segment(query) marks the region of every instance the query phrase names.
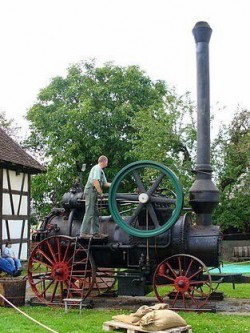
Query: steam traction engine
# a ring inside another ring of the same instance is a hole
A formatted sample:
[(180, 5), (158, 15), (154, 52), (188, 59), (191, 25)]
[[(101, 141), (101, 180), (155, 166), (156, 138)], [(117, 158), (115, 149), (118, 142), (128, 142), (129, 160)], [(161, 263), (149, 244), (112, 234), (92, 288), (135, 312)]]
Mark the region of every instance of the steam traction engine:
[[(46, 304), (62, 304), (65, 297), (78, 297), (85, 298), (97, 296), (114, 288), (118, 284), (118, 295), (143, 296), (153, 287), (157, 299), (162, 302), (169, 301), (173, 308), (201, 308), (206, 304), (212, 289), (212, 282), (208, 267), (218, 267), (220, 259), (220, 232), (218, 227), (212, 225), (211, 215), (218, 202), (218, 191), (211, 179), (210, 146), (209, 85), (208, 45), (212, 30), (206, 22), (198, 22), (193, 30), (197, 48), (198, 109), (197, 128), (197, 148), (196, 179), (190, 190), (190, 208), (183, 216), (183, 195), (181, 187), (174, 173), (164, 165), (151, 161), (138, 161), (127, 166), (118, 173), (112, 183), (109, 194), (108, 201), (110, 215), (100, 217), (100, 232), (109, 236), (102, 238), (78, 239), (81, 224), (85, 209), (82, 189), (78, 186), (63, 196), (64, 208), (54, 208), (44, 221), (34, 237), (34, 241), (38, 242), (30, 256), (28, 264), (28, 277), (30, 285), (36, 296)], [(98, 202), (103, 208), (107, 207), (107, 199)]]

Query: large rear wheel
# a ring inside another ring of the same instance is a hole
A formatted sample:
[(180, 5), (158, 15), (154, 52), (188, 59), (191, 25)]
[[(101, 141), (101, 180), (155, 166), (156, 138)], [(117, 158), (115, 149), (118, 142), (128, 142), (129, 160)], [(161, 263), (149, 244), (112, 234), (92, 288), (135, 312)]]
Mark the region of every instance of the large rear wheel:
[(84, 247), (78, 243), (74, 246), (77, 239), (65, 236), (52, 236), (42, 241), (35, 247), (30, 256), (28, 263), (28, 279), (31, 289), (39, 300), (40, 301), (48, 305), (63, 305), (63, 299), (66, 297), (76, 298), (77, 297), (86, 298), (90, 293), (95, 282), (96, 270), (94, 262), (92, 257)]

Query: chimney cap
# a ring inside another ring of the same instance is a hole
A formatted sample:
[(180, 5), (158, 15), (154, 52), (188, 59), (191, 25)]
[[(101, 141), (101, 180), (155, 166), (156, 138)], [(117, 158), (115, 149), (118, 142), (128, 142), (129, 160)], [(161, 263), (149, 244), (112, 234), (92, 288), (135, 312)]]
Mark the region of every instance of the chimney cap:
[(209, 43), (212, 32), (212, 30), (208, 23), (203, 21), (200, 21), (196, 23), (192, 31), (194, 36), (195, 40), (196, 43), (203, 42)]

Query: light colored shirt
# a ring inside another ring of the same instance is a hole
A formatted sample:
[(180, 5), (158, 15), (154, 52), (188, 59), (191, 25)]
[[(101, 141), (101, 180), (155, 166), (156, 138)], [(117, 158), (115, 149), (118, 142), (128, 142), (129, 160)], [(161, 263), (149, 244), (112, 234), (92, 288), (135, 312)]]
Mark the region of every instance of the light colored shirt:
[(15, 256), (13, 251), (12, 249), (7, 247), (3, 247), (2, 253), (2, 257), (4, 258), (13, 257)]
[(89, 174), (89, 176), (86, 185), (85, 184), (85, 189), (89, 189), (93, 187), (93, 180), (97, 180), (100, 182), (100, 186), (103, 187), (106, 183), (107, 185), (107, 180), (104, 172), (102, 168), (97, 164), (98, 165), (93, 166)]

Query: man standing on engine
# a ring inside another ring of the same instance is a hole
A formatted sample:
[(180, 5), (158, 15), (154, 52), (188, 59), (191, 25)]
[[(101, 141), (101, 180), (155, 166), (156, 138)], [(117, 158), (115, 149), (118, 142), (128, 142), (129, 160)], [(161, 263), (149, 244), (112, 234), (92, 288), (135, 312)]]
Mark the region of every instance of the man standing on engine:
[(84, 238), (92, 236), (89, 234), (91, 225), (92, 223), (92, 228), (93, 237), (100, 238), (107, 236), (99, 233), (99, 214), (97, 206), (98, 195), (102, 197), (103, 196), (103, 192), (102, 188), (105, 187), (109, 188), (112, 184), (107, 181), (105, 174), (103, 170), (108, 164), (108, 158), (103, 155), (98, 158), (98, 164), (92, 167), (91, 171), (90, 171), (88, 179), (84, 189), (85, 199), (85, 213), (80, 230), (80, 237)]

